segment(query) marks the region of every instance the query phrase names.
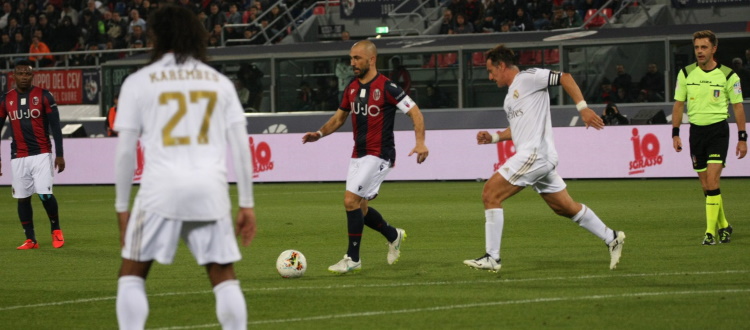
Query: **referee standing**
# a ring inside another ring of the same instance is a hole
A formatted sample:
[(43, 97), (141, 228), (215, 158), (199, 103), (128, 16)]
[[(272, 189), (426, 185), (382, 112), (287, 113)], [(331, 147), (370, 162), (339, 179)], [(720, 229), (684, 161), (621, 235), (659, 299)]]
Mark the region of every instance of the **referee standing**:
[(689, 143), (693, 168), (698, 174), (706, 200), (706, 215), (707, 227), (702, 245), (715, 245), (717, 237), (720, 243), (730, 243), (732, 229), (727, 220), (724, 212), (720, 189), (720, 176), (726, 160), (729, 145), (728, 104), (732, 104), (738, 130), (738, 141), (735, 154), (739, 159), (745, 157), (747, 150), (747, 134), (745, 130), (745, 115), (742, 102), (742, 91), (739, 77), (730, 67), (722, 66), (713, 59), (717, 49), (718, 41), (713, 31), (705, 30), (693, 34), (694, 51), (697, 62), (683, 68), (678, 74), (672, 116), (672, 128), (673, 146), (676, 152), (681, 152), (682, 146), (679, 131), (686, 100), (688, 104), (688, 113), (690, 125)]

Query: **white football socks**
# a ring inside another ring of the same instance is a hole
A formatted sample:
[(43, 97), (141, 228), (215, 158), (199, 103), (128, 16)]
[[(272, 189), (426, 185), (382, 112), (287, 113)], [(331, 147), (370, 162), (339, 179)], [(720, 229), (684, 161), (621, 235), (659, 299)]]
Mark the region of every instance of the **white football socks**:
[(606, 226), (598, 216), (589, 208), (585, 205), (581, 204), (583, 209), (570, 219), (601, 239), (607, 244), (614, 240), (614, 231)]
[(118, 291), (116, 301), (116, 312), (118, 320), (119, 329), (123, 330), (138, 329), (136, 330), (144, 329), (149, 310), (148, 302), (145, 290), (145, 280), (137, 276), (121, 276), (118, 281)]
[(500, 251), (501, 241), (504, 223), (504, 213), (502, 208), (496, 208), (494, 209), (485, 209), (485, 216), (486, 220), (485, 225), (485, 231), (486, 251), (492, 258), (496, 260), (500, 258)]
[(213, 288), (216, 300), (216, 313), (223, 330), (243, 330), (247, 329), (247, 311), (245, 299), (240, 287), (238, 280), (227, 280), (220, 283)]

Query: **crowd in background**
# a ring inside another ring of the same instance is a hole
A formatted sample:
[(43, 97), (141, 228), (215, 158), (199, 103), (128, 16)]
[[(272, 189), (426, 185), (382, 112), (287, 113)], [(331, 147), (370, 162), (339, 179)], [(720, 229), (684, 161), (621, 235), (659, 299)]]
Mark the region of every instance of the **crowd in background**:
[[(166, 3), (188, 7), (194, 12), (210, 34), (209, 46), (220, 46), (223, 39), (248, 39), (250, 44), (262, 44), (279, 32), (275, 40), (279, 40), (285, 36), (285, 29), (289, 21), (285, 12), (286, 8), (293, 8), (295, 17), (314, 0), (299, 1), (287, 0), (279, 2), (271, 0), (83, 0), (14, 0), (3, 2), (0, 14), (0, 54), (33, 54), (29, 56), (22, 55), (16, 58), (3, 58), (13, 62), (23, 59), (29, 59), (41, 66), (54, 66), (63, 61), (75, 66), (92, 65), (114, 58), (123, 57), (125, 53), (88, 54), (77, 56), (52, 56), (49, 52), (69, 52), (73, 51), (127, 49), (149, 47), (148, 28), (146, 22), (149, 12)], [(246, 24), (246, 26), (223, 29), (225, 24)], [(258, 33), (266, 27), (266, 33)], [(1, 63), (5, 68), (10, 63)]]

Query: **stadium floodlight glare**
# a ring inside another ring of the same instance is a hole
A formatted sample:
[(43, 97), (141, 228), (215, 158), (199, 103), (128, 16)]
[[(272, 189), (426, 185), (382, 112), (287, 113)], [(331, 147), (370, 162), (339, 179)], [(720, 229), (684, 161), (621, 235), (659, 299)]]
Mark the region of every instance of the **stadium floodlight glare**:
[(377, 27), (375, 28), (375, 32), (378, 34), (385, 34), (389, 33), (389, 27), (387, 26), (380, 26), (382, 27)]

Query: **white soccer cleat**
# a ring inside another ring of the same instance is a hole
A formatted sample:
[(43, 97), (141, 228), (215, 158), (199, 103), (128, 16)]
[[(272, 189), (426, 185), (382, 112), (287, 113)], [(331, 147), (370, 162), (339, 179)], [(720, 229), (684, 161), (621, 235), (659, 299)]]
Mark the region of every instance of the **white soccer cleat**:
[(622, 249), (624, 244), (624, 240), (626, 237), (623, 231), (616, 231), (614, 240), (608, 244), (608, 249), (610, 253), (611, 258), (610, 265), (610, 269), (615, 269), (620, 259), (622, 253)]
[(501, 268), (501, 259), (494, 260), (489, 254), (485, 254), (485, 255), (479, 258), (475, 259), (464, 260), (464, 264), (472, 268), (483, 270), (487, 270), (493, 272), (498, 272)]
[(407, 236), (404, 230), (400, 228), (396, 228), (397, 234), (397, 238), (392, 242), (388, 243), (389, 250), (387, 256), (387, 260), (388, 264), (392, 264), (396, 263), (399, 259), (400, 255), (400, 246), (403, 241)]
[(328, 271), (338, 274), (343, 274), (351, 272), (356, 272), (361, 270), (361, 261), (354, 262), (349, 256), (345, 254), (343, 259), (328, 268)]

